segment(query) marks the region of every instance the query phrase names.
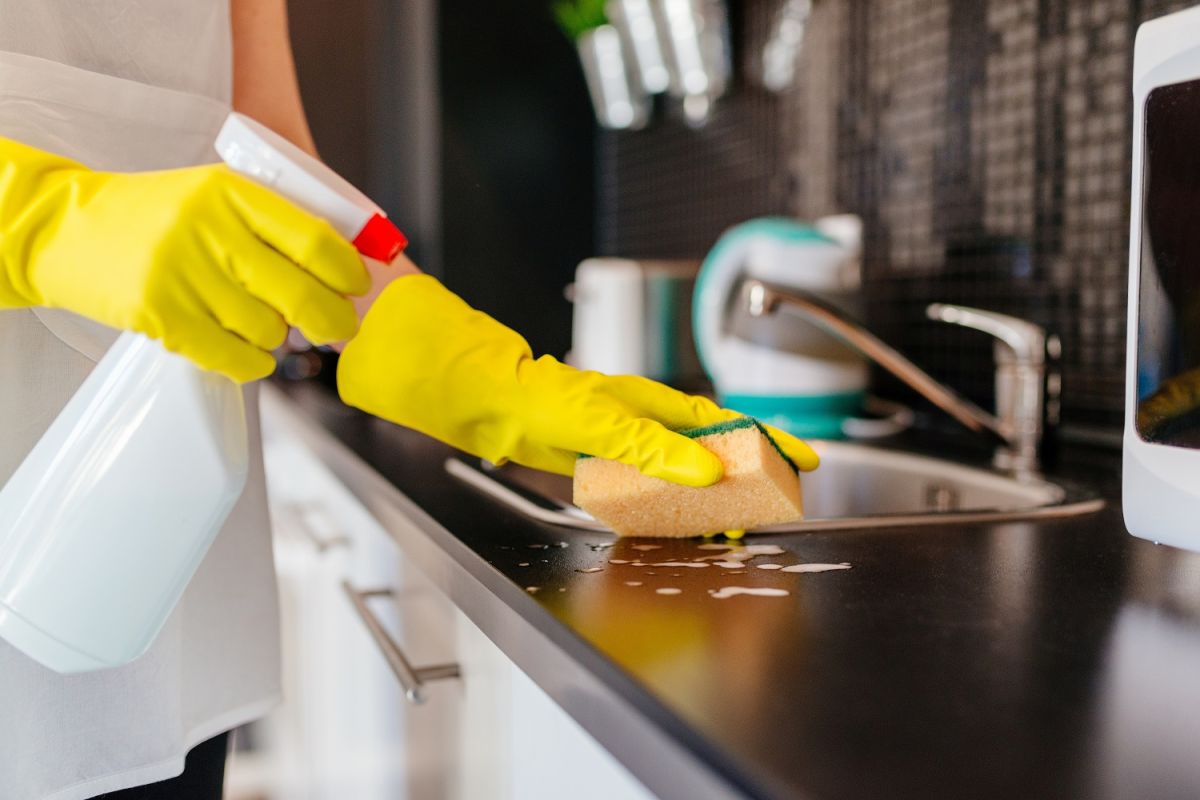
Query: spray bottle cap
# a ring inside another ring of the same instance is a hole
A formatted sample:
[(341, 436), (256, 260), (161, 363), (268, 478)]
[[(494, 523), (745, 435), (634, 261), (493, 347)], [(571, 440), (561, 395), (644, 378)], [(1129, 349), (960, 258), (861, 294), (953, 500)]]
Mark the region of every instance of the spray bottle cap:
[(215, 147), (219, 155), (231, 168), (280, 193), (311, 213), (325, 219), (363, 255), (384, 262), (391, 262), (407, 245), (406, 237), (369, 198), (331, 169), (284, 138), (246, 116), (235, 112), (230, 114), (216, 137)]

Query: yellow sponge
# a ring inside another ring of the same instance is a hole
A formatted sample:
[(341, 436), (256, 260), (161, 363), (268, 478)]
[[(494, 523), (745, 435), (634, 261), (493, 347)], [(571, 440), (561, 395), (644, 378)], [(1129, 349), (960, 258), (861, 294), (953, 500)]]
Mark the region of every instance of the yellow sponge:
[(574, 479), (574, 503), (621, 536), (656, 537), (689, 537), (785, 522), (803, 517), (798, 471), (756, 420), (745, 417), (683, 433), (715, 453), (724, 465), (724, 476), (717, 484), (704, 488), (686, 487), (641, 474), (635, 467), (606, 459), (583, 456), (577, 461)]

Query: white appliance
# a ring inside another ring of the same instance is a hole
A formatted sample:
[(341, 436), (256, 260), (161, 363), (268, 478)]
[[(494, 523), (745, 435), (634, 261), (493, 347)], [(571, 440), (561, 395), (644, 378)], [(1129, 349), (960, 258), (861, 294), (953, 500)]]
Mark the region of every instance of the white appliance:
[(1136, 38), (1133, 77), (1134, 110), (1126, 401), (1123, 478), (1123, 507), (1127, 527), (1135, 536), (1200, 551), (1200, 227), (1195, 220), (1200, 194), (1200, 7), (1142, 24)]
[[(248, 458), (242, 390), (226, 378), (205, 372), (139, 334), (126, 333), (111, 347), (0, 492), (0, 637), (54, 671), (72, 673), (123, 665), (146, 651), (169, 616), (244, 488)], [(235, 169), (271, 187), (327, 220), (366, 254), (389, 260), (404, 246), (404, 238), (373, 203), (329, 169), (257, 123), (233, 113), (215, 142), (218, 152)]]
[(615, 258), (589, 258), (580, 263), (576, 270), (574, 283), (567, 290), (573, 304), (572, 349), (566, 360), (574, 367), (607, 373), (639, 375), (678, 385), (690, 385), (702, 377), (692, 336), (692, 293), (700, 262), (681, 260), (638, 260)]

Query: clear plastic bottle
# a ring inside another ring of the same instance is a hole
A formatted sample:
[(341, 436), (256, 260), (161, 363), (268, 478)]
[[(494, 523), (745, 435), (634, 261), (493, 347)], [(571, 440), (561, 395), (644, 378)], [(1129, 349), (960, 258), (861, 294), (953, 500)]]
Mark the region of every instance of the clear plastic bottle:
[[(0, 491), (0, 637), (54, 671), (72, 673), (123, 665), (145, 652), (163, 626), (244, 489), (248, 462), (246, 422), (242, 389), (225, 377), (204, 371), (143, 336), (127, 332), (110, 349)], [(216, 140), (217, 150), (229, 165), (329, 221), (366, 256), (389, 262), (406, 245), (404, 237), (368, 198), (319, 162), (251, 119), (232, 113)]]

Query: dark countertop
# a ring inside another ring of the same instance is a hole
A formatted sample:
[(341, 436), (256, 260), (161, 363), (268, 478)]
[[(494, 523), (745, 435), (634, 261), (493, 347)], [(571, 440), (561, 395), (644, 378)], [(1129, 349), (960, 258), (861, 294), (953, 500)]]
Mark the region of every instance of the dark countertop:
[[(751, 569), (736, 577), (719, 570), (613, 564), (613, 560), (668, 562), (713, 554), (692, 541), (622, 540), (530, 522), (456, 482), (441, 467), (451, 450), (418, 435), (347, 409), (319, 386), (284, 387), (293, 404), (419, 507), (417, 533), (402, 534), (422, 567), (538, 684), (660, 796), (851, 798), (1200, 798), (1200, 557), (1128, 536), (1115, 501), (1099, 513), (1067, 520), (751, 537), (751, 544), (777, 544), (786, 552), (750, 563), (849, 562), (853, 569), (806, 575)], [(1088, 476), (1113, 491), (1119, 457), (1075, 450), (1063, 460), (1071, 477)], [(731, 585), (786, 588), (789, 596), (712, 599), (707, 590)]]

